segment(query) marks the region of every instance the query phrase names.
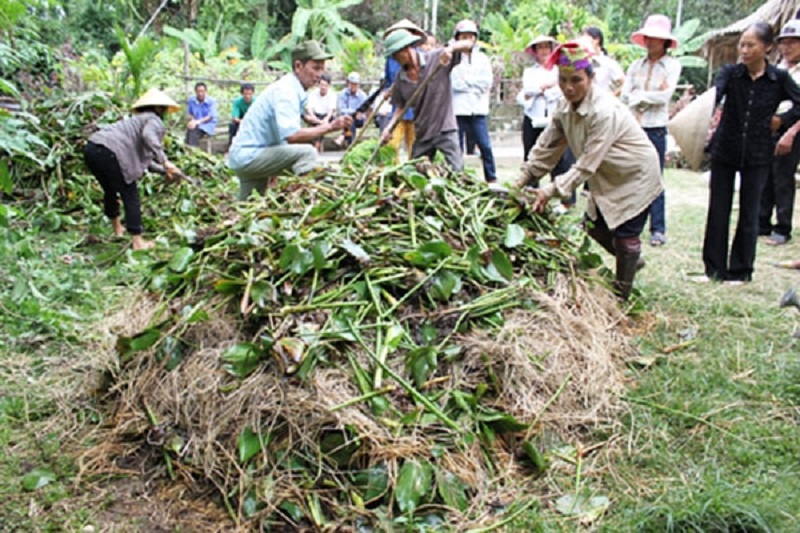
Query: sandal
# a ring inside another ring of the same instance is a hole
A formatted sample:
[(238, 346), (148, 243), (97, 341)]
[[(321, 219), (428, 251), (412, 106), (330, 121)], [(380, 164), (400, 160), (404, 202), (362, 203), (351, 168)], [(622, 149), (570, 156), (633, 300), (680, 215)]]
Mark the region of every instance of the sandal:
[(650, 242), (651, 246), (662, 246), (666, 244), (667, 240), (666, 236), (660, 232), (654, 232), (651, 236)]
[(785, 245), (790, 239), (790, 237), (777, 233), (773, 232), (770, 236), (766, 241), (767, 244), (775, 246)]

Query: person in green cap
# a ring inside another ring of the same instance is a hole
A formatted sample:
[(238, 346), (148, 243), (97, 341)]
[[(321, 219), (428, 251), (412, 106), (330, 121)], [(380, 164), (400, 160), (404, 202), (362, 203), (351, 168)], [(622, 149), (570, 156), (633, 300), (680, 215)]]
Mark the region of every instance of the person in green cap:
[[(415, 109), (414, 122), (416, 136), (410, 157), (415, 158), (426, 156), (432, 159), (437, 151), (442, 152), (449, 166), (457, 172), (463, 169), (463, 158), (458, 139), (458, 128), (453, 108), (453, 98), (451, 71), (461, 60), (461, 53), (469, 51), (472, 46), (471, 41), (456, 41), (443, 48), (438, 48), (425, 52), (414, 47), (419, 41), (419, 37), (404, 29), (399, 29), (388, 34), (384, 40), (385, 55), (394, 57), (403, 67), (393, 85), (391, 98), (396, 110), (381, 137), (382, 144), (388, 142), (393, 128), (401, 117), (400, 113), (409, 103)], [(418, 95), (417, 89), (424, 84)]]
[(614, 285), (618, 295), (624, 300), (630, 296), (636, 271), (643, 266), (640, 235), (644, 228), (650, 206), (663, 190), (658, 154), (631, 112), (610, 92), (593, 88), (593, 71), (592, 52), (575, 40), (558, 46), (545, 62), (546, 69), (558, 65), (558, 80), (564, 99), (554, 110), (552, 120), (535, 144), (516, 184), (521, 189), (530, 184), (538, 185), (539, 180), (554, 167), (568, 146), (578, 158), (570, 169), (542, 187), (534, 190), (533, 209), (542, 213), (551, 197), (568, 198), (578, 186), (588, 181), (590, 185), (586, 213), (586, 226), (588, 234), (616, 258), (616, 279)]
[(290, 171), (297, 175), (305, 174), (317, 167), (317, 152), (312, 144), (319, 136), (349, 128), (353, 122), (351, 116), (341, 116), (329, 122), (309, 127), (303, 128), (301, 120), (307, 100), (307, 90), (318, 83), (325, 69), (325, 61), (331, 58), (316, 41), (307, 41), (298, 45), (291, 53), (293, 71), (266, 88), (257, 98), (247, 113), (233, 142), (228, 156), (228, 164), (240, 181), (239, 200), (246, 200), (254, 189), (263, 194), (271, 180), (284, 171)]

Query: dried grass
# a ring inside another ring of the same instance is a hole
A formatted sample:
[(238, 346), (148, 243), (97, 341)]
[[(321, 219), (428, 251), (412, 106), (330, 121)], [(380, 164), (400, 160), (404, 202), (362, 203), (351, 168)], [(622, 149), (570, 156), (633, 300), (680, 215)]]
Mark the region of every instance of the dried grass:
[[(241, 339), (236, 316), (220, 313), (210, 322), (191, 326), (183, 335), (196, 348), (170, 373), (151, 353), (140, 354), (115, 372), (115, 382), (108, 395), (112, 416), (99, 445), (83, 454), (82, 473), (163, 470), (163, 440), (178, 436), (184, 442), (175, 464), (176, 475), (200, 492), (210, 484), (229, 497), (230, 513), (238, 524), (253, 523), (282, 512), (278, 504), (288, 499), (304, 507), (313, 492), (337, 527), (351, 526), (363, 509), (342, 507), (339, 491), (348, 484), (349, 471), (384, 466), (392, 486), (402, 462), (413, 457), (432, 461), (434, 447), (445, 447), (447, 452), (436, 460), (437, 470), (451, 472), (473, 489), (470, 507), (464, 514), (449, 509), (453, 521), (466, 527), (488, 524), (497, 519), (494, 506), (514, 501), (532, 474), (515, 459), (515, 439), (497, 439), (490, 462), (477, 439), (469, 444), (438, 424), (405, 426), (399, 430), (373, 414), (364, 401), (331, 412), (331, 408), (361, 396), (345, 358), (317, 367), (307, 383), (280, 374), (275, 365), (267, 364), (239, 383), (221, 369), (220, 358), (224, 350)], [(492, 401), (495, 406), (525, 422), (541, 422), (563, 438), (578, 436), (589, 425), (612, 422), (622, 408), (616, 397), (623, 387), (620, 364), (632, 350), (619, 326), (627, 321), (610, 292), (578, 280), (560, 279), (551, 294), (531, 294), (540, 307), (534, 311), (513, 311), (500, 331), (469, 333), (457, 341), (466, 348), (464, 357), (448, 365), (440, 361), (437, 376), (445, 378), (433, 386), (471, 391), (479, 384), (491, 382), (489, 368), (496, 375), (498, 388)], [(144, 299), (107, 321), (105, 328), (120, 335), (143, 330), (157, 314), (157, 306)], [(246, 474), (238, 463), (238, 438), (246, 428), (270, 437), (266, 452), (258, 456)], [(330, 434), (344, 436), (345, 463), (340, 464), (321, 452), (321, 444)], [(396, 409), (407, 414), (418, 408), (400, 387), (386, 395)], [(253, 490), (263, 508), (246, 518), (241, 496)], [(106, 368), (116, 359), (110, 337), (104, 352)], [(388, 363), (400, 373), (405, 373), (401, 356), (393, 356)], [(307, 464), (302, 470), (287, 466), (287, 454)], [(371, 367), (365, 354), (353, 353), (365, 368)], [(148, 419), (148, 410), (157, 419), (159, 434)], [(538, 423), (529, 433), (542, 430)]]

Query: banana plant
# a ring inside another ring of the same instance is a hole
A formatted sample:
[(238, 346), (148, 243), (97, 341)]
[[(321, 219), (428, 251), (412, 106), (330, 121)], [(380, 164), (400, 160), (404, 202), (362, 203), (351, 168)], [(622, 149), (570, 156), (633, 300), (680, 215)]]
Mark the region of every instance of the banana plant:
[(115, 26), (115, 32), (126, 59), (127, 66), (129, 75), (133, 78), (133, 97), (137, 96), (141, 94), (145, 72), (153, 57), (157, 49), (156, 43), (151, 39), (145, 36), (140, 36), (132, 43), (129, 42), (127, 37), (123, 31), (119, 28)]
[(707, 61), (703, 58), (694, 54), (702, 47), (706, 40), (705, 34), (695, 35), (700, 26), (700, 19), (690, 19), (682, 24), (674, 30), (673, 34), (678, 41), (679, 45), (672, 54), (675, 57), (679, 60), (684, 68), (698, 68), (707, 66)]
[(343, 50), (342, 36), (348, 34), (359, 39), (366, 39), (367, 37), (361, 28), (343, 18), (340, 12), (346, 8), (361, 4), (364, 0), (336, 0), (332, 2), (321, 0), (299, 0), (292, 21), (292, 38), (296, 43), (306, 39), (313, 39), (324, 43), (329, 52), (336, 54)]

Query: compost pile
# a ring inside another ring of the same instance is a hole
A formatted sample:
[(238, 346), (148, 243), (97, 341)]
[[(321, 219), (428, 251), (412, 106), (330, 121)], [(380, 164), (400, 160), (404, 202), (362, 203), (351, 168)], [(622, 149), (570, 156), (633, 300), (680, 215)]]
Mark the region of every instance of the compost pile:
[(610, 292), (600, 284), (584, 281), (581, 271), (593, 258), (575, 225), (529, 213), (515, 200), (496, 196), (466, 176), (447, 176), (439, 166), (414, 162), (394, 165), (391, 153), (379, 152), (376, 166), (366, 166), (375, 145), (365, 141), (337, 170), (323, 169), (303, 177), (285, 176), (259, 200), (234, 204), (226, 180), (207, 179), (199, 186), (183, 184), (153, 210), (173, 213), (184, 201), (197, 210), (174, 229), (182, 241), (153, 266), (144, 295), (107, 321), (109, 345), (95, 347), (107, 357), (111, 381), (106, 394), (110, 424), (82, 462), (87, 472), (146, 471), (197, 487), (213, 486), (232, 519), (248, 528), (380, 531), (394, 529), (499, 527), (538, 502), (529, 484), (548, 469), (549, 446), (576, 438), (588, 426), (613, 420), (619, 408), (613, 397), (622, 388), (618, 365), (630, 348), (616, 327), (624, 318)]
[[(620, 363), (631, 350), (618, 325), (626, 319), (604, 285), (586, 280), (586, 269), (599, 263), (574, 221), (529, 214), (515, 199), (495, 195), (469, 176), (449, 176), (440, 166), (414, 161), (395, 165), (392, 152), (369, 141), (357, 145), (340, 166), (300, 177), (284, 176), (262, 198), (246, 203), (234, 202), (235, 184), (221, 160), (190, 149), (168, 136), (168, 156), (194, 180), (172, 185), (155, 175), (140, 182), (147, 235), (163, 235), (169, 244), (128, 259), (146, 258), (147, 278), (140, 296), (101, 325), (108, 341), (86, 350), (108, 373), (96, 392), (102, 395), (107, 424), (89, 437), (97, 444), (82, 457), (82, 473), (147, 472), (146, 479), (190, 487), (200, 496), (211, 487), (230, 517), (245, 529), (359, 531), (500, 528), (540, 502), (533, 480), (546, 474), (553, 447), (583, 438), (588, 427), (614, 422), (619, 413)], [(98, 125), (119, 119), (122, 108), (102, 93), (47, 102), (3, 123), (26, 132), (13, 158), (16, 202), (42, 205), (70, 225), (70, 212), (101, 218), (99, 187), (81, 165), (83, 141)]]

